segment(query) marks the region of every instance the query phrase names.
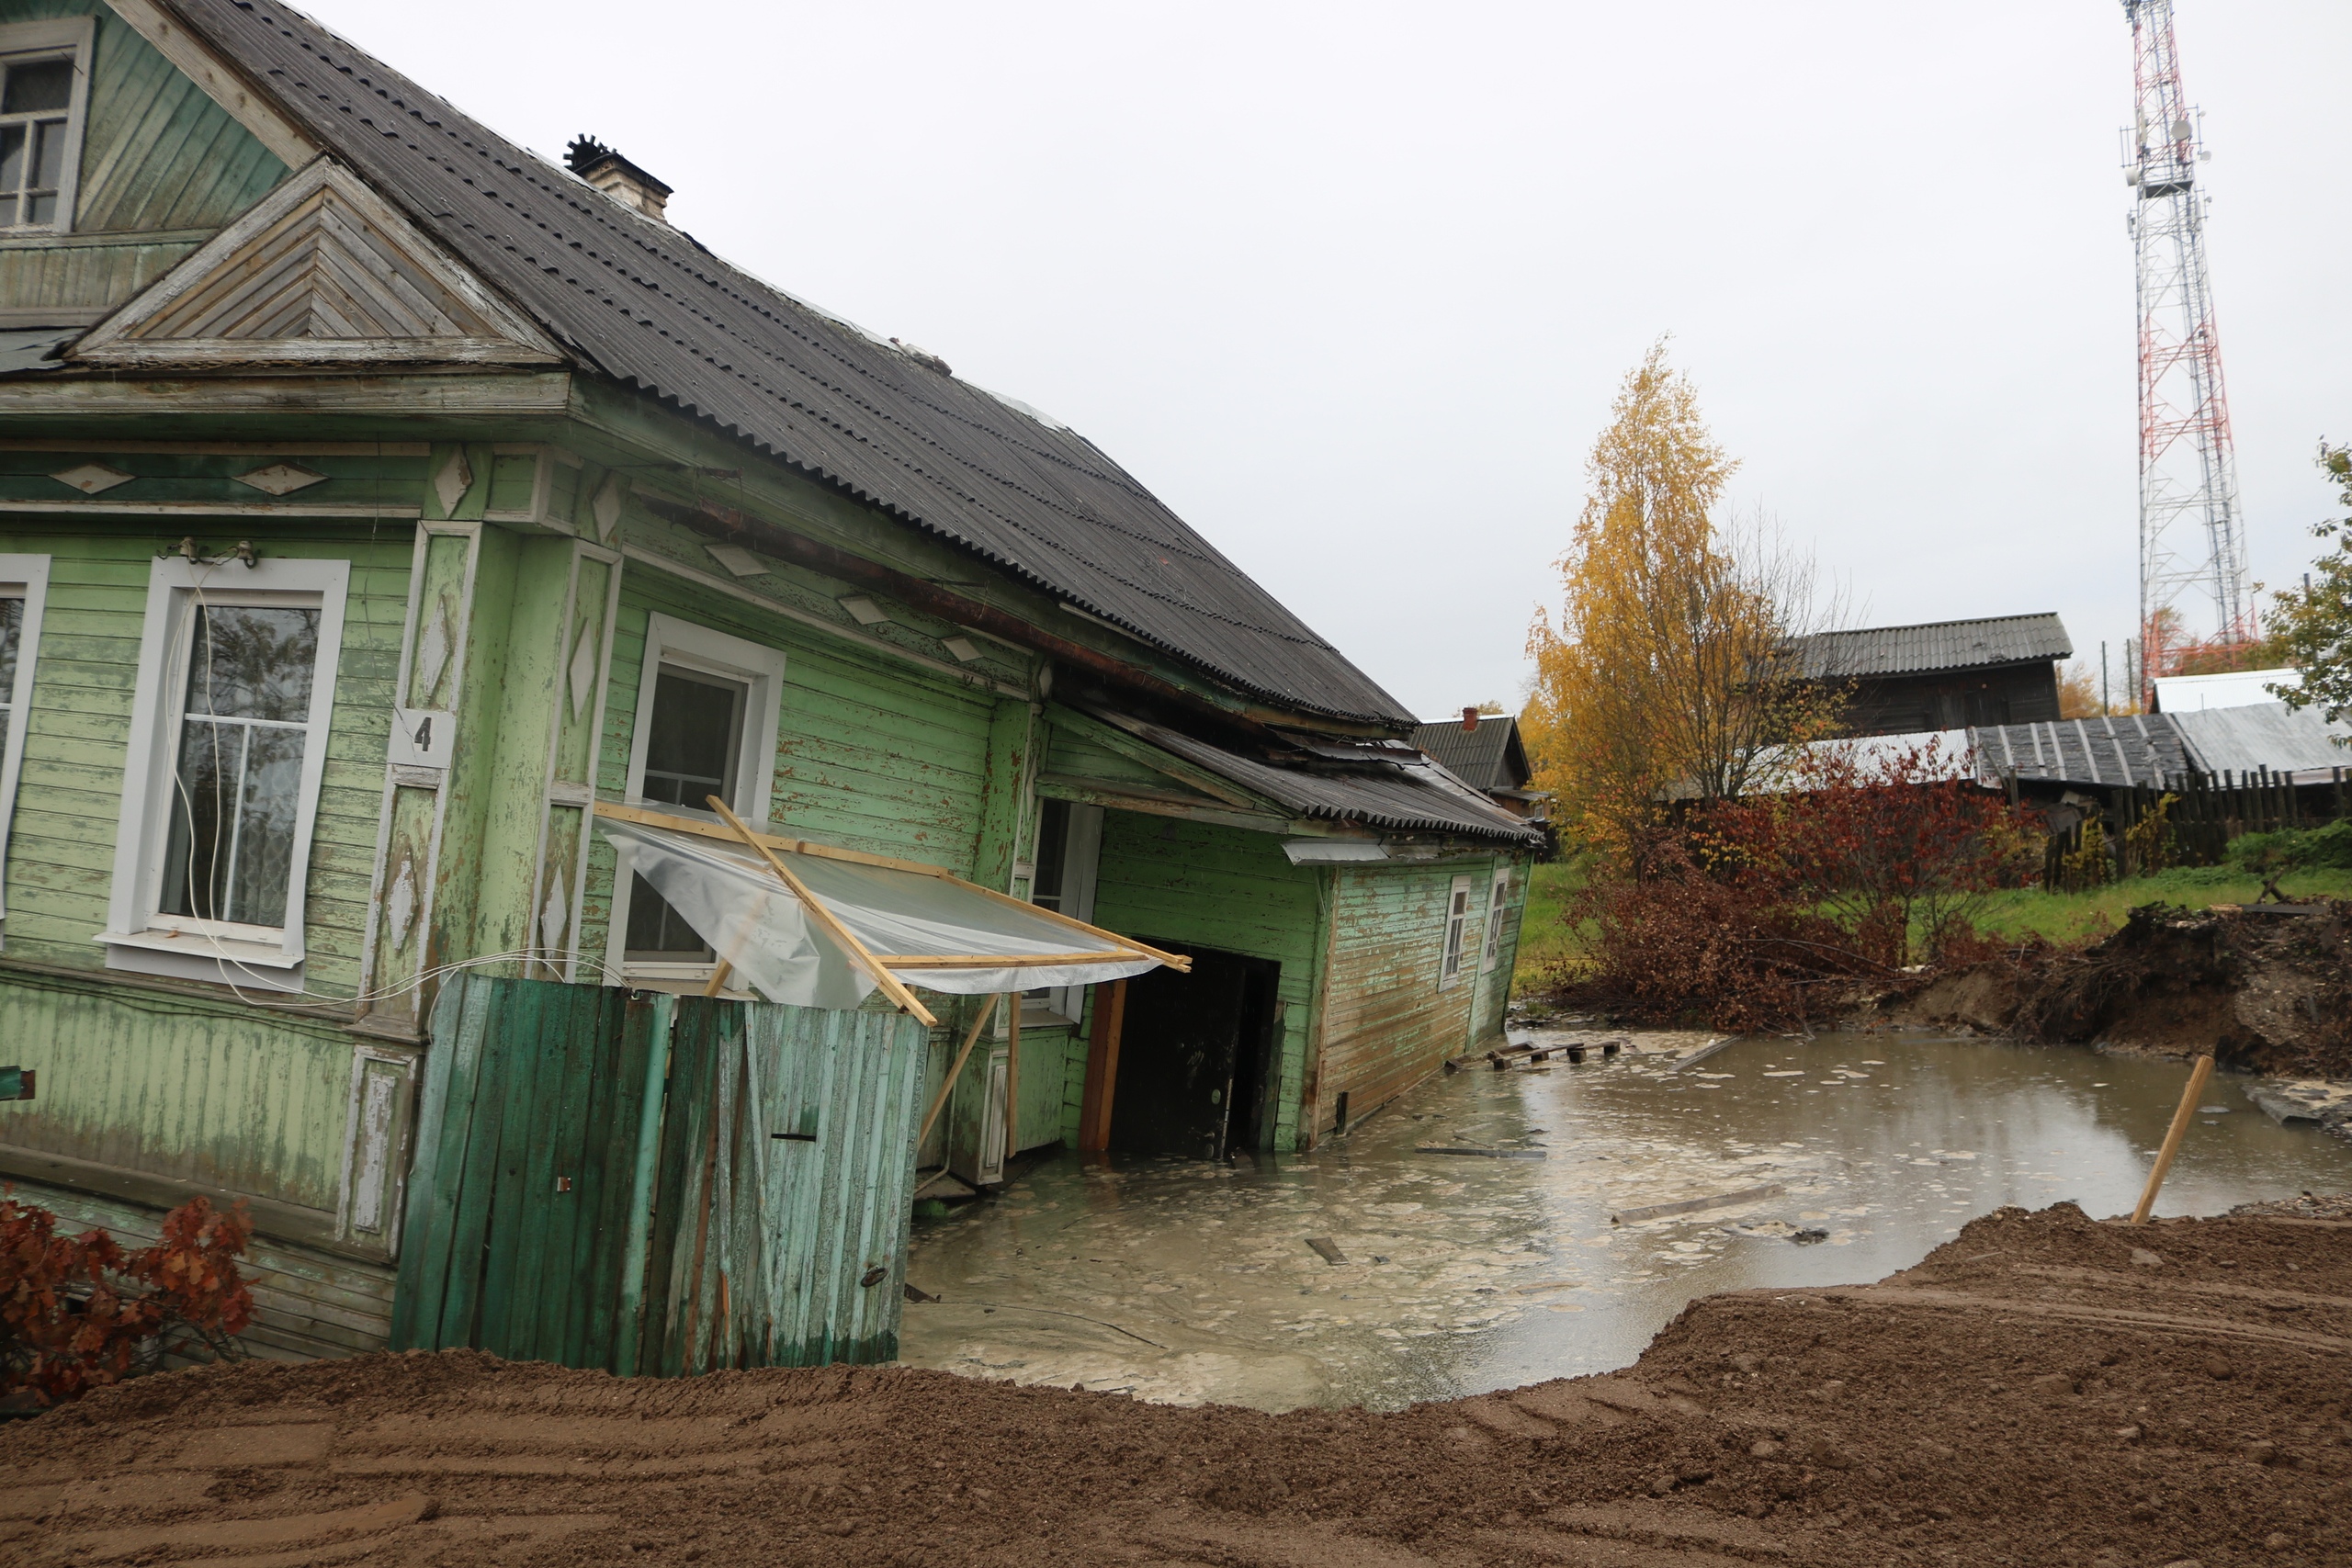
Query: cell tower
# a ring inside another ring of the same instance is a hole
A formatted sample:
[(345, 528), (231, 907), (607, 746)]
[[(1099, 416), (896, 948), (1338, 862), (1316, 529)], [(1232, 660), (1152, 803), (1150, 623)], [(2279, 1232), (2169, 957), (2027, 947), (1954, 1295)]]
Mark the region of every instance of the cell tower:
[(2229, 415), (2203, 232), (2206, 199), (2195, 183), (2196, 165), (2210, 157), (2182, 88), (2170, 0), (2122, 0), (2134, 40), (2136, 114), (2122, 138), (2126, 178), (2138, 198), (2129, 224), (2135, 246), (2139, 370), (2141, 694), (2144, 702), (2153, 677), (2176, 671), (2188, 652), (2249, 641), (2255, 630)]

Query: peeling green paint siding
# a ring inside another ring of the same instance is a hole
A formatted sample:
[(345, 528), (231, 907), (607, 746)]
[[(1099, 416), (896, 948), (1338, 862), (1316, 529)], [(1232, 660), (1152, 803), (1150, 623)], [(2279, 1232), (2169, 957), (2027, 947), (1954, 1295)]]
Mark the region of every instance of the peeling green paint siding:
[(1183, 788), (1176, 780), (1063, 727), (1054, 727), (1043, 772), (1057, 777), (1104, 783), (1125, 783), (1164, 791)]
[(218, 229), (261, 199), (288, 171), (262, 143), (104, 5), (92, 3), (74, 7), (98, 16), (76, 223), (77, 231)]
[[(16, 527), (0, 532), (0, 552), (51, 556), (51, 589), (37, 656), (19, 795), (7, 851), (9, 903), (5, 932), (7, 956), (71, 968), (100, 970), (105, 953), (91, 938), (106, 925), (151, 561), (186, 531), (84, 519), (71, 535)], [(380, 818), (386, 749), (412, 554), (413, 531), (404, 524), (343, 535), (306, 529), (301, 536), (241, 524), (265, 555), (351, 561), (350, 589), (306, 897), (306, 981), (312, 993), (332, 997), (355, 994)]]
[[(1393, 1098), (1468, 1045), (1476, 950), (1469, 947), (1464, 977), (1450, 988), (1440, 986), (1450, 890), (1455, 876), (1469, 874), (1476, 893), (1484, 895), (1491, 863), (1476, 861), (1335, 868), (1329, 973), (1323, 1016), (1321, 1072), (1315, 1098), (1317, 1134), (1334, 1126), (1338, 1094), (1348, 1093), (1351, 1122)], [(1464, 947), (1481, 926), (1474, 917)]]
[[(783, 651), (786, 655), (769, 817), (777, 829), (836, 845), (916, 860), (970, 875), (987, 772), (993, 696), (859, 650), (814, 630), (632, 562), (625, 570), (611, 650), (604, 728), (595, 781), (600, 799), (624, 799), (638, 711), (649, 615), (659, 612)], [(608, 941), (614, 874), (614, 852), (600, 834), (592, 847), (582, 919), (582, 952), (601, 955)]]
[(337, 1206), (351, 1064), (351, 1041), (334, 1024), (254, 1012), (232, 998), (201, 998), (0, 968), (0, 1035), (10, 1059), (40, 1072), (40, 1097), (6, 1109), (0, 1135), (11, 1146), (243, 1192), (331, 1213)]
[(248, 131), (98, 0), (13, 0), (0, 13), (0, 22), (94, 15), (97, 17), (74, 232), (56, 236), (25, 236), (0, 242), (0, 305), (112, 306), (130, 298), (273, 188), (288, 170)]
[(1286, 1151), (1301, 1147), (1300, 1105), (1306, 1090), (1320, 947), (1317, 870), (1292, 865), (1272, 835), (1114, 810), (1105, 813), (1094, 923), (1145, 940), (1170, 943), (1179, 952), (1188, 943), (1276, 961), (1283, 966), (1277, 998), (1283, 1007), (1274, 1148)]

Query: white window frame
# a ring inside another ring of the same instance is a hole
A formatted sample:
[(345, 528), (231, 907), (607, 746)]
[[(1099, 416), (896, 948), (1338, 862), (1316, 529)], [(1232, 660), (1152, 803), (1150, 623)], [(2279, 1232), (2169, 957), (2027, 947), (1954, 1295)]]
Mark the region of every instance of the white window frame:
[[(1104, 808), (1070, 800), (1062, 862), (1064, 882), (1059, 912), (1091, 924), (1099, 878), (1100, 854)], [(1023, 996), (1023, 1027), (1076, 1027), (1080, 1021), (1090, 983), (1048, 988), (1041, 1001)], [(1036, 807), (1038, 829), (1042, 833), (1046, 800), (1040, 797)], [(1032, 867), (1043, 860), (1041, 840), (1033, 852)], [(1036, 897), (1034, 874), (1030, 882), (1032, 901)], [(1004, 1020), (999, 1018), (998, 1034), (1005, 1032)]]
[(1441, 990), (1451, 988), (1460, 983), (1468, 968), (1467, 929), (1471, 910), (1470, 899), (1475, 879), (1467, 875), (1458, 875), (1451, 879), (1445, 903), (1445, 919), (1442, 941), (1439, 987)]
[[(153, 562), (140, 655), (107, 929), (92, 939), (107, 946), (107, 968), (225, 983), (245, 989), (302, 990), (306, 894), (318, 805), (328, 748), (350, 573), (349, 560), (266, 558), (250, 566), (236, 561), (199, 564), (175, 555)], [(313, 672), (283, 927), (266, 928), (162, 914), (160, 897), (178, 744), (175, 721), (186, 692), (194, 616), (201, 601), (220, 605), (284, 604), (320, 609), (318, 660)]]
[(1512, 869), (1508, 865), (1501, 865), (1494, 871), (1487, 906), (1479, 971), (1481, 975), (1491, 973), (1499, 962), (1501, 934), (1508, 908)]
[(0, 920), (5, 920), (6, 865), (26, 742), (26, 733), (40, 644), (39, 640), (51, 558), (49, 555), (0, 554), (0, 599), (20, 599), (24, 607), (18, 632), (17, 665), (12, 688), (0, 695), (8, 707), (5, 747), (0, 747)]
[(72, 233), (78, 198), (78, 176), (86, 119), (95, 17), (86, 16), (0, 26), (0, 63), (23, 56), (71, 58), (74, 66), (58, 192), (58, 218), (53, 223), (39, 226), (20, 224), (0, 227), (0, 238)]
[[(646, 802), (642, 795), (644, 772), (650, 741), (653, 695), (662, 666), (668, 665), (744, 683), (748, 688), (738, 750), (735, 792), (739, 816), (756, 828), (767, 823), (775, 763), (786, 657), (783, 651), (660, 613), (649, 615), (625, 794), (628, 804), (674, 814), (681, 808), (664, 802)], [(607, 936), (607, 966), (628, 979), (659, 982), (707, 981), (714, 964), (630, 961), (626, 945), (633, 877), (616, 874)], [(684, 812), (702, 820), (715, 819), (708, 811)]]

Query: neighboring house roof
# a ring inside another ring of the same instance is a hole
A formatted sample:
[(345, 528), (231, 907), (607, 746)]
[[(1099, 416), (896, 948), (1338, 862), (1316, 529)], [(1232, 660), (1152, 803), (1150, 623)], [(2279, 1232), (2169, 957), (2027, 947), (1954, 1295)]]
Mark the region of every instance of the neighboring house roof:
[(1514, 716), (1484, 716), (1475, 729), (1465, 728), (1460, 718), (1421, 725), (1408, 737), (1412, 744), (1465, 783), (1486, 791), (1523, 789), (1532, 774)]
[(2178, 781), (2198, 765), (2169, 715), (2149, 715), (1983, 727), (1968, 732), (1976, 755), (1979, 777), (1992, 783), (2011, 773), (2021, 779), (2108, 787), (2151, 786), (2165, 779)]
[(276, 0), (170, 0), (198, 35), (253, 75), (300, 125), (594, 369), (712, 423), (870, 503), (943, 536), (1244, 692), (1306, 713), (1404, 726), (1412, 721), (1396, 702), (1082, 436), (777, 290), (505, 139)]
[(2300, 671), (2291, 667), (2193, 676), (2159, 677), (2154, 681), (2156, 710), (2169, 714), (2255, 705), (2276, 705), (2280, 699), (2268, 689), (2273, 685), (2298, 690), (2301, 684)]
[(2352, 769), (2352, 747), (2336, 744), (2337, 738), (2352, 738), (2352, 724), (2329, 721), (2318, 707), (2293, 708), (2274, 701), (2258, 704), (2174, 712), (2151, 716), (2170, 721), (2185, 738), (2202, 772), (2245, 773), (2263, 769), (2297, 775), (2296, 782), (2315, 782), (2307, 773), (2324, 780), (2335, 767)]
[(1905, 675), (2071, 658), (2074, 648), (2059, 616), (2053, 613), (1820, 633), (1793, 639), (1805, 675), (1826, 679)]

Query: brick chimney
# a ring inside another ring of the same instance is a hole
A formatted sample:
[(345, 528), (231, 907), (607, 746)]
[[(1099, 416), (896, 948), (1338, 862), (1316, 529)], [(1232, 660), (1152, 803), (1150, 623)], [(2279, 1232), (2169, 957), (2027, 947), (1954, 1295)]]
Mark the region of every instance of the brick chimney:
[(673, 188), (590, 135), (576, 137), (567, 149), (566, 164), (574, 174), (616, 200), (653, 220), (666, 223), (665, 206)]
[(1466, 732), (1475, 732), (1479, 724), (1480, 716), (1477, 708), (1473, 705), (1463, 708), (1463, 729)]

